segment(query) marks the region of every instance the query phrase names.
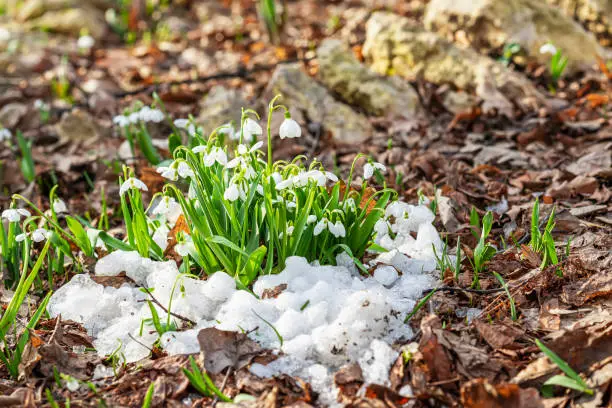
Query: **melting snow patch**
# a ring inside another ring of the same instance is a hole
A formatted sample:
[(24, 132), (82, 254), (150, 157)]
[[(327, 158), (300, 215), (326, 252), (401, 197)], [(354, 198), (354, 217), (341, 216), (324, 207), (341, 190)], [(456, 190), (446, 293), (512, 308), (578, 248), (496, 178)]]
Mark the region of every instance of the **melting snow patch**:
[[(427, 207), (396, 203), (388, 206), (385, 219), (378, 223), (376, 243), (391, 250), (374, 259), (371, 266), (377, 265), (374, 276), (369, 278), (360, 277), (350, 258), (338, 256), (338, 266), (323, 266), (308, 263), (303, 257), (287, 258), (285, 269), (279, 274), (259, 277), (252, 289), (259, 299), (244, 291), (236, 290), (234, 279), (225, 273), (215, 273), (206, 280), (197, 280), (180, 274), (174, 261), (156, 262), (141, 257), (135, 252), (115, 251), (99, 261), (95, 269), (96, 275), (113, 276), (123, 271), (137, 284), (150, 289), (157, 300), (175, 313), (196, 322), (196, 326), (187, 330), (164, 333), (159, 343), (170, 354), (187, 354), (200, 352), (196, 334), (203, 328), (214, 327), (222, 330), (245, 331), (265, 348), (282, 349), (281, 357), (266, 366), (253, 364), (250, 371), (262, 377), (283, 373), (300, 376), (310, 381), (314, 389), (320, 393), (323, 403), (332, 404), (336, 395), (332, 380), (334, 371), (346, 363), (359, 362), (368, 383), (387, 383), (389, 370), (398, 353), (389, 346), (395, 342), (409, 339), (413, 334), (404, 319), (414, 306), (422, 291), (435, 283), (435, 279), (428, 273), (435, 269), (432, 243), (439, 251), (442, 245), (439, 235), (431, 223), (434, 217)], [(100, 356), (119, 351), (128, 363), (148, 357), (150, 347), (159, 339), (154, 329), (147, 321), (151, 315), (146, 295), (136, 286), (125, 284), (121, 288), (104, 287), (96, 283), (87, 275), (77, 275), (51, 297), (48, 308), (50, 314), (81, 322), (94, 339), (94, 344)], [(276, 298), (263, 298), (266, 290), (277, 289), (280, 285), (287, 286)], [(263, 319), (272, 324), (283, 338), (282, 348), (275, 332)], [(165, 321), (168, 316), (161, 308), (155, 306), (161, 319)], [(179, 327), (185, 323), (171, 316), (175, 324)]]

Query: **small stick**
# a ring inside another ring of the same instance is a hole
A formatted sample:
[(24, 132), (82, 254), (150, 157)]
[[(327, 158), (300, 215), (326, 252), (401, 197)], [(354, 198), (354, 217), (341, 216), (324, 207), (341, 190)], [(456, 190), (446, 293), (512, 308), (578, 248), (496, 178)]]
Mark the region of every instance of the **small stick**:
[(151, 301), (160, 307), (165, 312), (177, 318), (192, 324), (192, 325), (196, 325), (196, 322), (186, 317), (180, 315), (173, 312), (171, 312), (155, 298), (148, 288), (141, 288), (151, 297)]

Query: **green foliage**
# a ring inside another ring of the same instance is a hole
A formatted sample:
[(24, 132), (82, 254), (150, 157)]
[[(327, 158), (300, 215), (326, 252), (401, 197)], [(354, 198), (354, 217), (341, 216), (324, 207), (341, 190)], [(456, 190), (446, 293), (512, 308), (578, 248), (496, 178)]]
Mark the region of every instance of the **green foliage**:
[(556, 252), (554, 240), (552, 236), (552, 232), (555, 226), (554, 220), (555, 214), (555, 208), (553, 207), (543, 231), (540, 231), (540, 216), (539, 201), (537, 198), (532, 209), (531, 224), (531, 236), (530, 245), (533, 251), (541, 255), (542, 257), (541, 269), (547, 267), (545, 266), (558, 264), (558, 258)]
[[(489, 210), (482, 219), (482, 225), (478, 243), (473, 253), (473, 260), (470, 261), (473, 267), (474, 276), (473, 280), (472, 287), (476, 288), (480, 288), (479, 279), (479, 275), (483, 272), (485, 263), (489, 261), (496, 253), (496, 249), (486, 241), (492, 228), (493, 216)], [(476, 221), (478, 216), (474, 209), (471, 216), (471, 223)], [(473, 214), (476, 214), (476, 217), (472, 217)]]
[(406, 323), (424, 306), (437, 290), (438, 289), (433, 289), (433, 290), (429, 292), (426, 296), (417, 303), (413, 309), (406, 317), (404, 321)]
[(547, 357), (561, 369), (566, 376), (556, 375), (547, 380), (542, 387), (542, 392), (544, 396), (551, 397), (553, 394), (553, 387), (555, 385), (576, 390), (589, 395), (593, 395), (593, 390), (591, 390), (583, 379), (561, 358), (555, 353), (544, 345), (539, 339), (535, 339), (536, 344)]
[(36, 176), (35, 167), (32, 155), (32, 140), (26, 140), (21, 132), (17, 130), (16, 134), (17, 140), (21, 155), (21, 157), (19, 160), (19, 165), (25, 180), (29, 183), (33, 182)]
[(147, 390), (147, 392), (143, 401), (142, 408), (150, 408), (152, 407), (152, 403), (154, 392), (154, 383), (151, 383)]
[(40, 253), (36, 263), (28, 274), (28, 269), (30, 254), (30, 244), (28, 238), (24, 242), (23, 260), (22, 264), (23, 268), (20, 279), (14, 294), (10, 302), (0, 318), (0, 340), (3, 344), (3, 348), (0, 351), (0, 360), (3, 362), (12, 378), (17, 378), (18, 374), (18, 367), (21, 360), (23, 351), (29, 339), (29, 330), (34, 329), (45, 310), (50, 297), (50, 293), (43, 299), (38, 308), (29, 321), (26, 327), (19, 335), (15, 337), (13, 345), (9, 344), (10, 340), (9, 335), (11, 329), (16, 329), (15, 325), (18, 312), (43, 265), (43, 261), (50, 247), (51, 241), (47, 241)]
[(189, 380), (191, 385), (202, 395), (211, 398), (217, 396), (222, 402), (231, 402), (231, 399), (224, 394), (216, 386), (205, 370), (200, 370), (192, 355), (189, 358), (191, 370), (183, 368), (182, 371)]
[(509, 43), (504, 45), (500, 59), (500, 60), (504, 65), (508, 66), (512, 60), (512, 59), (514, 55), (519, 53), (521, 49), (521, 48), (520, 44), (516, 43)]
[(500, 283), (502, 286), (508, 297), (510, 305), (511, 317), (513, 321), (517, 321), (518, 320), (518, 316), (515, 304), (514, 299), (511, 294), (509, 288), (507, 284), (499, 273), (495, 272), (493, 272), (493, 274)]
[(456, 257), (454, 263), (448, 253), (448, 244), (447, 240), (444, 241), (444, 245), (442, 251), (440, 255), (438, 255), (436, 247), (433, 243), (432, 245), (433, 252), (436, 260), (438, 270), (442, 271), (441, 272), (441, 279), (443, 279), (446, 270), (450, 269), (456, 279), (458, 279), (460, 273), (461, 265), (461, 257), (460, 240), (460, 236), (458, 239), (456, 251)]

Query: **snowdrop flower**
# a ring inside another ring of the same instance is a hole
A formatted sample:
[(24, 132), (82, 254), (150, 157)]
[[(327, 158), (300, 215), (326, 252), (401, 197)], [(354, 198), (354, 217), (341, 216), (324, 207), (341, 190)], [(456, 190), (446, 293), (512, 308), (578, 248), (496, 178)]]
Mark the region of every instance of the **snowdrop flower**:
[(190, 235), (186, 234), (184, 234), (184, 240), (176, 244), (174, 248), (177, 253), (181, 256), (184, 257), (190, 254), (191, 253), (195, 253), (196, 249), (192, 239)]
[(386, 172), (386, 168), (383, 164), (376, 162), (373, 163), (366, 163), (364, 166), (364, 179), (366, 180), (370, 179), (373, 175), (374, 174), (374, 170), (377, 169), (381, 171), (382, 172)]
[[(288, 226), (286, 230), (287, 230), (287, 236), (292, 236), (293, 230), (294, 232), (294, 226)], [(284, 236), (284, 234), (282, 231), (279, 235), (279, 237), (281, 240)]]
[(89, 240), (92, 246), (96, 248), (105, 249), (106, 249), (106, 246), (103, 240), (99, 238), (99, 236), (102, 231), (97, 229), (91, 228), (86, 228), (86, 232)]
[(35, 243), (41, 242), (49, 238), (52, 234), (52, 232), (42, 228), (39, 228), (34, 231), (29, 233), (23, 233), (16, 236), (15, 239), (17, 242), (21, 242), (25, 240), (27, 238), (25, 237), (30, 237)]
[(279, 135), (281, 139), (288, 138), (299, 138), (301, 135), (301, 129), (299, 125), (295, 120), (291, 119), (289, 112), (286, 112), (284, 120), (280, 127), (279, 131)]
[(264, 189), (262, 185), (260, 184), (259, 183), (256, 187), (256, 192), (262, 196), (264, 196)]
[(292, 201), (288, 201), (290, 202), (287, 202), (286, 207), (288, 210), (292, 210), (296, 208), (297, 206), (298, 205), (294, 202)]
[(271, 177), (274, 181), (276, 185), (277, 185), (284, 180), (281, 174), (277, 172), (275, 172), (271, 174)]
[(177, 181), (178, 179), (178, 173), (177, 169), (171, 166), (161, 166), (156, 169), (156, 170), (161, 176), (172, 181)]
[(67, 213), (68, 211), (66, 204), (64, 201), (58, 198), (56, 198), (53, 203), (53, 209), (55, 213)]
[(338, 182), (338, 178), (335, 174), (328, 171), (326, 171), (325, 174), (326, 178), (331, 181), (335, 183)]
[(140, 110), (139, 115), (140, 120), (144, 122), (150, 122), (159, 123), (164, 120), (164, 115), (162, 111), (158, 109), (153, 109), (147, 106), (145, 106)]
[(308, 225), (313, 223), (317, 221), (317, 219), (316, 215), (309, 215), (307, 218), (307, 223)]
[(557, 50), (555, 46), (551, 43), (547, 43), (543, 45), (542, 45), (539, 50), (540, 54), (548, 54), (555, 55), (557, 52)]
[(9, 140), (12, 136), (12, 134), (10, 130), (5, 128), (1, 129), (0, 130), (0, 142), (7, 140)]
[(184, 161), (180, 161), (177, 167), (178, 175), (183, 178), (195, 178), (195, 175), (193, 171), (189, 165), (185, 162)]
[(244, 123), (243, 127), (244, 135), (248, 137), (254, 137), (261, 136), (263, 132), (263, 130), (261, 126), (254, 120), (250, 118), (247, 118)]
[(176, 127), (180, 129), (187, 129), (188, 126), (190, 122), (189, 119), (177, 119), (173, 122)]
[(129, 118), (123, 115), (118, 115), (113, 118), (113, 123), (118, 126), (121, 127), (128, 127), (131, 122)]
[(331, 233), (337, 238), (346, 236), (346, 233), (344, 225), (339, 221), (335, 222), (337, 223), (328, 223), (328, 228)]
[(315, 226), (313, 231), (313, 235), (316, 236), (320, 235), (328, 226), (328, 221), (326, 218), (322, 218)]
[(42, 100), (41, 99), (37, 99), (34, 103), (34, 106), (36, 109), (44, 111), (49, 110), (49, 105), (47, 104)]
[(23, 209), (7, 209), (2, 212), (1, 217), (5, 219), (9, 222), (16, 222), (20, 221), (21, 217), (28, 217), (32, 214), (27, 210)]
[(123, 183), (120, 188), (120, 196), (122, 196), (130, 189), (138, 189), (144, 191), (148, 191), (148, 189), (146, 185), (140, 180), (136, 178), (132, 177), (131, 177), (126, 180)]
[(152, 237), (153, 240), (164, 252), (167, 247), (168, 241), (168, 235), (170, 231), (170, 229), (164, 224), (163, 224), (158, 228), (156, 229)]
[(194, 146), (196, 147), (192, 148), (192, 152), (197, 154), (200, 153), (206, 152), (207, 148), (207, 146), (205, 145), (200, 145), (198, 146)]
[(231, 160), (226, 164), (225, 168), (228, 169), (232, 169), (243, 163), (242, 159), (239, 157), (235, 157), (235, 158)]
[(240, 194), (238, 187), (235, 183), (231, 183), (229, 187), (225, 190), (224, 195), (224, 199), (228, 200), (229, 201), (235, 201), (239, 198)]
[(139, 112), (132, 112), (127, 118), (129, 122), (129, 123), (134, 124), (139, 123), (137, 122), (141, 119), (140, 118)]
[(288, 178), (290, 179), (283, 180), (276, 184), (276, 189), (280, 191), (287, 188), (291, 187), (294, 185), (294, 181), (293, 178)]
[(93, 47), (95, 43), (95, 39), (89, 35), (79, 36), (77, 43), (78, 48), (83, 49), (89, 49)]

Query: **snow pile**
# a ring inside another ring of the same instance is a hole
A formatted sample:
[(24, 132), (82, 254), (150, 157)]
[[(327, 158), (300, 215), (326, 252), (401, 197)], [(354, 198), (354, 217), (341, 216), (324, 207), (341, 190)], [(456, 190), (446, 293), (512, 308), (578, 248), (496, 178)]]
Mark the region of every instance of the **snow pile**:
[[(252, 288), (258, 299), (246, 291), (236, 290), (234, 279), (225, 273), (215, 273), (203, 282), (180, 274), (174, 261), (157, 262), (142, 258), (135, 252), (117, 251), (100, 260), (95, 267), (96, 275), (113, 276), (123, 271), (139, 285), (150, 289), (154, 297), (173, 312), (197, 323), (195, 327), (184, 331), (168, 332), (161, 336), (160, 345), (170, 354), (199, 353), (197, 334), (201, 328), (214, 327), (223, 330), (244, 331), (266, 348), (281, 349), (281, 357), (267, 366), (255, 364), (250, 368), (256, 375), (267, 376), (282, 372), (307, 378), (328, 403), (333, 402), (332, 375), (334, 370), (349, 362), (359, 362), (367, 382), (387, 383), (389, 370), (398, 354), (389, 345), (399, 340), (411, 338), (412, 332), (403, 321), (424, 289), (433, 285), (436, 280), (427, 273), (435, 268), (432, 245), (440, 249), (442, 244), (436, 230), (431, 224), (434, 217), (427, 207), (395, 203), (388, 207), (385, 219), (378, 223), (376, 242), (391, 250), (377, 257), (371, 266), (378, 265), (372, 277), (363, 279), (347, 255), (338, 257), (338, 266), (311, 265), (304, 258), (294, 257), (287, 259), (285, 270), (278, 274), (260, 277)], [(150, 322), (151, 312), (145, 300), (148, 296), (140, 288), (125, 284), (118, 289), (97, 284), (87, 275), (77, 275), (51, 297), (48, 309), (51, 316), (59, 315), (82, 323), (94, 338), (94, 344), (100, 356), (119, 351), (129, 363), (147, 357), (158, 336)], [(272, 324), (283, 338), (283, 345), (274, 331), (264, 320)], [(167, 318), (166, 312), (156, 306), (162, 322)], [(185, 322), (171, 317), (179, 327)], [(268, 293), (279, 293), (275, 298)], [(410, 232), (418, 233), (414, 239)]]

